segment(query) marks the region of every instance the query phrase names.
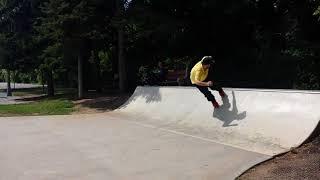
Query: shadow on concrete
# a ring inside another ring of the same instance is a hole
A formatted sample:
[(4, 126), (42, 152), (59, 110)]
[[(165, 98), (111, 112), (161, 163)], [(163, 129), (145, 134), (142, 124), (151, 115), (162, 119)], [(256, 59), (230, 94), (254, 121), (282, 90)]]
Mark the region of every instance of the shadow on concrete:
[(113, 94), (108, 96), (89, 98), (85, 98), (80, 100), (74, 101), (76, 105), (81, 106), (79, 107), (84, 107), (96, 110), (99, 112), (102, 112), (114, 110), (118, 108), (129, 99), (130, 95), (128, 94)]
[(218, 119), (224, 122), (223, 127), (236, 126), (239, 124), (230, 124), (235, 120), (242, 120), (247, 116), (247, 112), (245, 111), (241, 112), (243, 113), (238, 113), (238, 110), (235, 95), (233, 90), (232, 92), (232, 108), (233, 109), (229, 110), (231, 106), (230, 102), (229, 97), (226, 97), (221, 100), (223, 100), (223, 104), (219, 107), (221, 108), (215, 108), (214, 112), (213, 113), (213, 117)]
[(122, 106), (119, 108), (124, 108), (126, 107), (132, 102), (139, 98), (143, 98), (147, 104), (155, 102), (160, 102), (162, 99), (162, 97), (160, 93), (160, 87), (155, 86), (152, 86), (148, 87), (140, 87), (137, 89), (136, 90), (133, 96)]
[(145, 88), (140, 88), (139, 91), (138, 97), (140, 96), (144, 98), (146, 101), (146, 103), (159, 102), (160, 102), (162, 98), (160, 94), (160, 88), (158, 87), (149, 87)]

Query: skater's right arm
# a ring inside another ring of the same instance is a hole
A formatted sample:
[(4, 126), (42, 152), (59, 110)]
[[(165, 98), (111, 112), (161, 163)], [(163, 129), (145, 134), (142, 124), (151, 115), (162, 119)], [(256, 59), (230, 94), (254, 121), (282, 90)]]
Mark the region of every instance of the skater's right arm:
[(204, 82), (203, 82), (201, 78), (200, 71), (196, 71), (195, 74), (195, 83), (193, 83), (199, 86), (201, 86), (208, 87), (213, 85), (212, 81)]
[(196, 81), (195, 84), (199, 86), (203, 86), (208, 87), (213, 85), (212, 81), (204, 82), (200, 81)]

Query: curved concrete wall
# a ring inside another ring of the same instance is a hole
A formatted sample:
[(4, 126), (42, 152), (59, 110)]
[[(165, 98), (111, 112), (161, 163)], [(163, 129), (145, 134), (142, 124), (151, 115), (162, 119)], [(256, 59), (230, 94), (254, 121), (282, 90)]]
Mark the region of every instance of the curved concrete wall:
[(218, 102), (222, 105), (219, 109), (215, 109), (197, 89), (192, 87), (138, 87), (128, 102), (116, 111), (127, 116), (139, 123), (145, 124), (178, 133), (182, 133), (243, 149), (268, 155), (275, 155), (287, 151), (292, 147), (296, 147), (302, 144), (310, 135), (319, 123), (320, 117), (320, 92), (308, 91), (270, 90), (246, 89), (224, 89), (229, 97), (222, 99), (217, 92), (213, 92)]

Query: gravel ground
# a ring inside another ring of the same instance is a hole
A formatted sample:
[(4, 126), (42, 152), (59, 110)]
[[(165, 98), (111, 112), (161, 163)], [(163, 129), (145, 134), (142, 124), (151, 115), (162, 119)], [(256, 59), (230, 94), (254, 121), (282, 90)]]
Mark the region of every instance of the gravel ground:
[(259, 165), (249, 170), (237, 179), (240, 180), (257, 180), (261, 179), (272, 180), (316, 180), (320, 180), (320, 136), (316, 138), (310, 143), (308, 143), (290, 152), (266, 162)]

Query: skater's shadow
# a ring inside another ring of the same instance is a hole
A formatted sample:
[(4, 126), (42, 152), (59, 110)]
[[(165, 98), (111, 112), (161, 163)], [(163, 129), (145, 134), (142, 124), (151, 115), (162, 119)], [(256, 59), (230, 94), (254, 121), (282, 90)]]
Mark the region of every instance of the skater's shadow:
[(247, 115), (246, 111), (244, 111), (240, 113), (238, 113), (238, 109), (237, 107), (235, 95), (233, 90), (232, 93), (232, 108), (233, 109), (229, 110), (231, 106), (230, 102), (229, 97), (225, 97), (221, 100), (223, 100), (223, 104), (219, 107), (221, 108), (215, 108), (213, 113), (213, 117), (223, 121), (223, 127), (236, 126), (239, 124), (230, 124), (235, 120), (243, 120)]

